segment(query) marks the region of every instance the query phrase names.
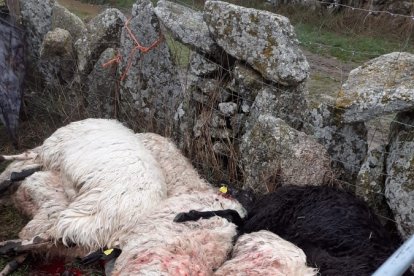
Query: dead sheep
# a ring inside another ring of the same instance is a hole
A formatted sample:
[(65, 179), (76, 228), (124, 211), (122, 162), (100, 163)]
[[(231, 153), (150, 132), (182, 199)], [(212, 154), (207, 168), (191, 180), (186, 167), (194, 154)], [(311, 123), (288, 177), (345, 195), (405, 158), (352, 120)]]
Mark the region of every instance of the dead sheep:
[(239, 275), (262, 275), (285, 276), (289, 275), (293, 276), (297, 275), (306, 276), (310, 276), (317, 275), (317, 269), (306, 266), (306, 257), (303, 251), (291, 243), (284, 240), (275, 234), (265, 230), (241, 235), (237, 240), (232, 251), (232, 256), (213, 274), (216, 276)]
[(177, 215), (176, 221), (181, 222), (203, 218), (207, 218), (217, 215), (225, 217), (232, 216), (231, 220), (238, 223), (239, 234), (250, 233), (262, 230), (268, 230), (301, 248), (306, 254), (309, 265), (317, 267), (321, 275), (370, 275), (400, 246), (400, 241), (393, 239), (374, 213), (363, 200), (358, 198), (350, 192), (327, 186), (297, 186), (289, 185), (278, 188), (275, 192), (261, 196), (256, 196), (250, 191), (240, 191), (236, 189), (229, 188), (229, 193), (235, 198), (240, 201), (249, 214), (245, 219), (237, 218), (237, 214), (233, 210), (202, 212), (194, 211)]
[(136, 224), (136, 219), (139, 215), (155, 208), (159, 202), (167, 197), (167, 189), (164, 175), (158, 163), (151, 154), (137, 138), (133, 132), (115, 120), (97, 119), (88, 119), (71, 123), (57, 130), (38, 147), (16, 156), (2, 156), (6, 160), (20, 159), (40, 165), (44, 171), (50, 171), (58, 174), (64, 191), (69, 202), (65, 209), (60, 211), (54, 225), (46, 234), (56, 241), (60, 240), (65, 244), (75, 244), (90, 250), (96, 250), (105, 246), (117, 230)]
[[(193, 270), (192, 265), (183, 259), (198, 261), (197, 267), (201, 267), (210, 274), (213, 268), (217, 268), (226, 258), (231, 249), (233, 238), (236, 234), (235, 225), (219, 217), (213, 227), (210, 222), (199, 225), (195, 223), (191, 227), (173, 223), (172, 219), (179, 212), (188, 210), (188, 206), (199, 207), (200, 211), (222, 208), (236, 209), (241, 217), (245, 216), (245, 210), (237, 201), (224, 198), (206, 181), (202, 179), (190, 163), (169, 139), (150, 133), (134, 134), (134, 138), (151, 154), (166, 183), (168, 200), (158, 201), (146, 212), (142, 212), (139, 206), (130, 206), (126, 217), (134, 222), (113, 227), (114, 231), (105, 240), (105, 247), (121, 248), (122, 252), (115, 264), (115, 270), (122, 274), (125, 269), (140, 269), (133, 265), (126, 267), (122, 266), (137, 249), (146, 249), (142, 256), (151, 257), (154, 266), (145, 268), (142, 275), (146, 275), (146, 268), (162, 272), (164, 268), (158, 267), (156, 254), (170, 250), (169, 244), (164, 243), (168, 236), (172, 243), (178, 243), (176, 247), (187, 245), (187, 252), (183, 252), (181, 260), (177, 259), (179, 269)], [(43, 233), (52, 233), (66, 230), (58, 227), (63, 214), (67, 213), (67, 208), (75, 205), (79, 213), (87, 217), (91, 209), (99, 211), (92, 201), (85, 210), (77, 201), (89, 192), (88, 187), (100, 195), (101, 191), (99, 179), (95, 185), (77, 182), (89, 180), (77, 171), (75, 176), (67, 175), (76, 168), (75, 158), (83, 172), (90, 172), (82, 167), (87, 162), (81, 159), (91, 160), (82, 148), (82, 154), (72, 157), (79, 144), (67, 140), (60, 129), (44, 142), (48, 145), (44, 150), (42, 146), (15, 157), (5, 156), (5, 159), (22, 159), (13, 163), (1, 176), (9, 179), (12, 170), (34, 164), (41, 165), (44, 171), (35, 173), (24, 179), (13, 196), (15, 203), (20, 209), (34, 217), (22, 231), (20, 237), (26, 239), (44, 237)], [(83, 243), (77, 243), (77, 247), (68, 248), (68, 255), (84, 254), (85, 249), (94, 250), (86, 240), (91, 235), (79, 229), (79, 235), (85, 235)], [(111, 151), (106, 151), (106, 158), (114, 171), (119, 159), (111, 157)], [(100, 224), (119, 224), (110, 214), (105, 221), (101, 221)], [(129, 172), (140, 190), (140, 175)], [(102, 196), (97, 197), (113, 206), (112, 197), (105, 193), (106, 199)], [(99, 130), (95, 123), (89, 134), (96, 134)], [(102, 145), (99, 140), (107, 133), (102, 133), (94, 142)], [(149, 165), (145, 169), (152, 172), (152, 163), (143, 163)], [(55, 241), (65, 233), (52, 235)], [(58, 153), (52, 150), (54, 144), (58, 144)], [(194, 259), (194, 250), (199, 250), (198, 258)], [(63, 215), (64, 220), (71, 224), (70, 218)], [(178, 240), (180, 233), (190, 233)], [(148, 251), (154, 251), (156, 255), (147, 256)], [(101, 175), (106, 172), (95, 166)], [(123, 186), (117, 182), (113, 181), (113, 186)], [(211, 249), (217, 252), (209, 257)], [(170, 255), (175, 255), (174, 251), (168, 251)], [(65, 160), (70, 153), (69, 161)], [(71, 238), (69, 242), (77, 241)]]

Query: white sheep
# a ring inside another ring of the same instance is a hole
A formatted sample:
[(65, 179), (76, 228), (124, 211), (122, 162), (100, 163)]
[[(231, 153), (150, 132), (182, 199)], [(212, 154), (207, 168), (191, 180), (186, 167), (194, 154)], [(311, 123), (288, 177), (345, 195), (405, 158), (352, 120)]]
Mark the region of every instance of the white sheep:
[(108, 240), (113, 238), (114, 233), (130, 225), (136, 225), (136, 219), (139, 215), (152, 209), (168, 195), (164, 176), (158, 163), (147, 149), (139, 141), (133, 132), (115, 120), (97, 119), (88, 119), (72, 123), (59, 129), (46, 139), (41, 146), (17, 156), (2, 156), (7, 160), (17, 159), (29, 161), (41, 165), (43, 169), (58, 173), (64, 190), (69, 202), (68, 206), (60, 212), (53, 227), (47, 232), (53, 240), (62, 239), (64, 244), (73, 243), (90, 250), (96, 250), (105, 246)]
[(262, 229), (261, 231), (245, 234), (239, 237), (233, 248), (232, 255), (214, 274), (214, 276), (241, 275), (257, 276), (261, 275), (284, 276), (310, 276), (317, 275), (317, 269), (306, 266), (306, 256), (302, 250), (291, 243), (281, 238), (277, 235), (271, 232)]
[(206, 191), (196, 192), (170, 197), (159, 205), (153, 212), (140, 216), (140, 226), (123, 230), (127, 233), (122, 239), (110, 243), (110, 246), (116, 246), (122, 248), (122, 252), (116, 261), (113, 275), (210, 275), (225, 261), (233, 246), (233, 240), (237, 233), (235, 225), (220, 217), (216, 217), (206, 220), (201, 220), (184, 223), (174, 223), (173, 219), (179, 213), (193, 209), (201, 211), (214, 210), (216, 208), (225, 209), (232, 205), (241, 216), (245, 216), (245, 211), (237, 201), (223, 197), (214, 188)]
[[(122, 248), (122, 252), (115, 264), (114, 275), (212, 275), (213, 271), (221, 266), (232, 249), (232, 243), (237, 233), (235, 225), (220, 217), (181, 224), (172, 222), (177, 214), (192, 209), (200, 211), (227, 209), (235, 209), (243, 218), (246, 212), (237, 201), (225, 198), (200, 177), (189, 162), (180, 152), (170, 140), (152, 133), (134, 135), (150, 153), (156, 161), (165, 178), (169, 198), (153, 207), (150, 211), (143, 213), (132, 208), (124, 215), (134, 218), (132, 223), (126, 224), (112, 232), (105, 245)], [(21, 165), (30, 166), (34, 159), (50, 170), (36, 173), (24, 180), (14, 195), (14, 200), (26, 214), (34, 215), (33, 220), (20, 232), (20, 237), (29, 239), (35, 235), (40, 235), (58, 224), (62, 213), (78, 199), (79, 191), (87, 186), (79, 187), (77, 178), (70, 178), (61, 172), (67, 170), (67, 166), (73, 164), (63, 159), (65, 155), (49, 154), (40, 155), (40, 147), (25, 155), (33, 158), (28, 161), (15, 161), (14, 167)], [(303, 271), (311, 275), (311, 269), (306, 270), (300, 250), (280, 239), (261, 234), (255, 246), (250, 238), (248, 245), (238, 242), (232, 260), (226, 262), (216, 273), (217, 275), (229, 268), (233, 269), (236, 262), (244, 259), (239, 256), (244, 253), (247, 261), (252, 257), (243, 245), (253, 250), (260, 250), (265, 239), (276, 250), (270, 251), (270, 246), (262, 251), (267, 257), (261, 259), (263, 271), (272, 271), (275, 267), (274, 260), (283, 261), (290, 260), (285, 271)], [(71, 255), (83, 254), (82, 248), (67, 248), (64, 254)], [(253, 270), (247, 266), (239, 266), (239, 271), (245, 273)], [(107, 157), (116, 163), (118, 159), (112, 159), (109, 151)], [(286, 253), (281, 248), (294, 250)], [(113, 223), (109, 216), (107, 223)], [(298, 263), (294, 262), (296, 257), (296, 253), (298, 257)], [(66, 149), (58, 149), (65, 154)], [(44, 157), (46, 156), (59, 156), (56, 158)], [(26, 202), (27, 206), (22, 206), (21, 202)], [(244, 235), (239, 240), (244, 242)]]

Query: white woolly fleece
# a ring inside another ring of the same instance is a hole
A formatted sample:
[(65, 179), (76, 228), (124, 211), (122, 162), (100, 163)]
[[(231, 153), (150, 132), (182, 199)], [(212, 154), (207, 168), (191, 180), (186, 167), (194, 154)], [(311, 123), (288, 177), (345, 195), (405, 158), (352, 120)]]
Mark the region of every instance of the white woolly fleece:
[(136, 136), (152, 154), (161, 167), (165, 176), (167, 187), (167, 193), (168, 197), (191, 193), (195, 191), (206, 191), (211, 189), (212, 187), (209, 183), (200, 177), (200, 176), (193, 166), (170, 139), (164, 137), (153, 133), (138, 133)]
[(167, 194), (165, 179), (159, 165), (148, 150), (139, 141), (131, 130), (114, 120), (98, 119), (87, 119), (82, 121), (74, 122), (59, 129), (44, 141), (43, 145), (35, 150), (38, 154), (37, 161), (44, 165), (45, 169), (59, 171), (65, 191), (69, 198), (70, 203), (67, 208), (60, 213), (56, 225), (49, 234), (56, 239), (62, 239), (63, 243), (72, 242), (92, 250), (104, 247), (115, 231), (136, 224), (137, 217), (155, 207), (161, 200), (166, 198)]
[(224, 263), (214, 274), (216, 276), (241, 275), (258, 276), (264, 275), (281, 276), (313, 276), (318, 274), (316, 269), (307, 266), (305, 253), (293, 244), (281, 238), (277, 235), (271, 232), (262, 229), (261, 231), (245, 234), (239, 237), (233, 249), (231, 258)]
[(174, 223), (173, 218), (180, 212), (187, 212), (192, 209), (200, 211), (227, 209), (235, 209), (242, 217), (246, 215), (245, 210), (237, 201), (225, 198), (213, 190), (206, 192), (195, 192), (191, 194), (184, 194), (169, 198), (151, 213), (141, 216), (139, 226), (125, 232), (124, 238), (120, 238), (118, 246), (123, 250), (116, 262), (113, 275), (209, 275), (225, 261), (232, 248), (233, 239), (236, 234), (236, 226), (221, 217), (214, 217), (210, 219), (202, 219), (194, 222)]

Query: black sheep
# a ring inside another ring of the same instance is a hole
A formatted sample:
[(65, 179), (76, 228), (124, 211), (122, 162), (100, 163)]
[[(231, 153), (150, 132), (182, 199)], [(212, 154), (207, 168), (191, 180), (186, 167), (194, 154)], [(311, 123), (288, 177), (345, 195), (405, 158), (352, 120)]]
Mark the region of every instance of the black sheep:
[(249, 215), (243, 220), (232, 210), (205, 212), (192, 211), (177, 215), (175, 221), (180, 222), (210, 217), (217, 215), (227, 218), (238, 225), (240, 233), (249, 233), (261, 230), (268, 230), (295, 244), (303, 250), (307, 256), (308, 264), (319, 268), (321, 275), (370, 275), (400, 246), (400, 239), (392, 237), (366, 203), (351, 193), (337, 188), (326, 186), (302, 186), (283, 186), (272, 193), (255, 198), (251, 191), (239, 191), (231, 188), (229, 193), (243, 204)]

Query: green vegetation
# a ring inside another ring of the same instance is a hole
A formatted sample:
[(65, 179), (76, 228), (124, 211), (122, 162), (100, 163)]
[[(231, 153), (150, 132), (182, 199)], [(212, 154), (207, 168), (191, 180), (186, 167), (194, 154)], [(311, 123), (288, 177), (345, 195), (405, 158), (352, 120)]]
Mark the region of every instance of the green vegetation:
[(323, 55), (327, 55), (335, 57), (343, 61), (363, 62), (384, 54), (395, 51), (409, 51), (413, 52), (414, 48), (410, 46), (399, 43), (393, 39), (393, 41), (382, 38), (357, 35), (353, 36), (340, 34), (329, 31), (322, 30), (312, 25), (300, 23), (295, 26), (296, 32), (301, 45), (312, 52)]
[[(399, 33), (396, 35), (396, 30), (391, 21), (392, 19), (379, 17), (366, 19), (366, 14), (360, 14), (357, 12), (344, 12), (336, 14), (330, 14), (288, 5), (281, 6), (276, 8), (265, 1), (251, 0), (228, 0), (228, 2), (247, 7), (266, 10), (278, 13), (288, 17), (294, 26), (300, 43), (304, 48), (314, 53), (326, 56), (332, 56), (344, 62), (354, 62), (361, 63), (384, 54), (395, 51), (403, 51), (414, 52), (414, 44), (410, 36), (412, 32), (412, 26), (408, 25), (404, 27), (404, 22), (399, 22)], [(185, 65), (188, 60), (189, 53), (189, 49), (168, 37), (167, 41), (180, 65)], [(108, 4), (120, 8), (130, 8), (136, 0), (81, 0), (84, 2), (99, 4)], [(205, 0), (178, 0), (177, 3), (192, 7), (198, 10), (202, 10)], [(155, 5), (158, 0), (151, 0)]]

